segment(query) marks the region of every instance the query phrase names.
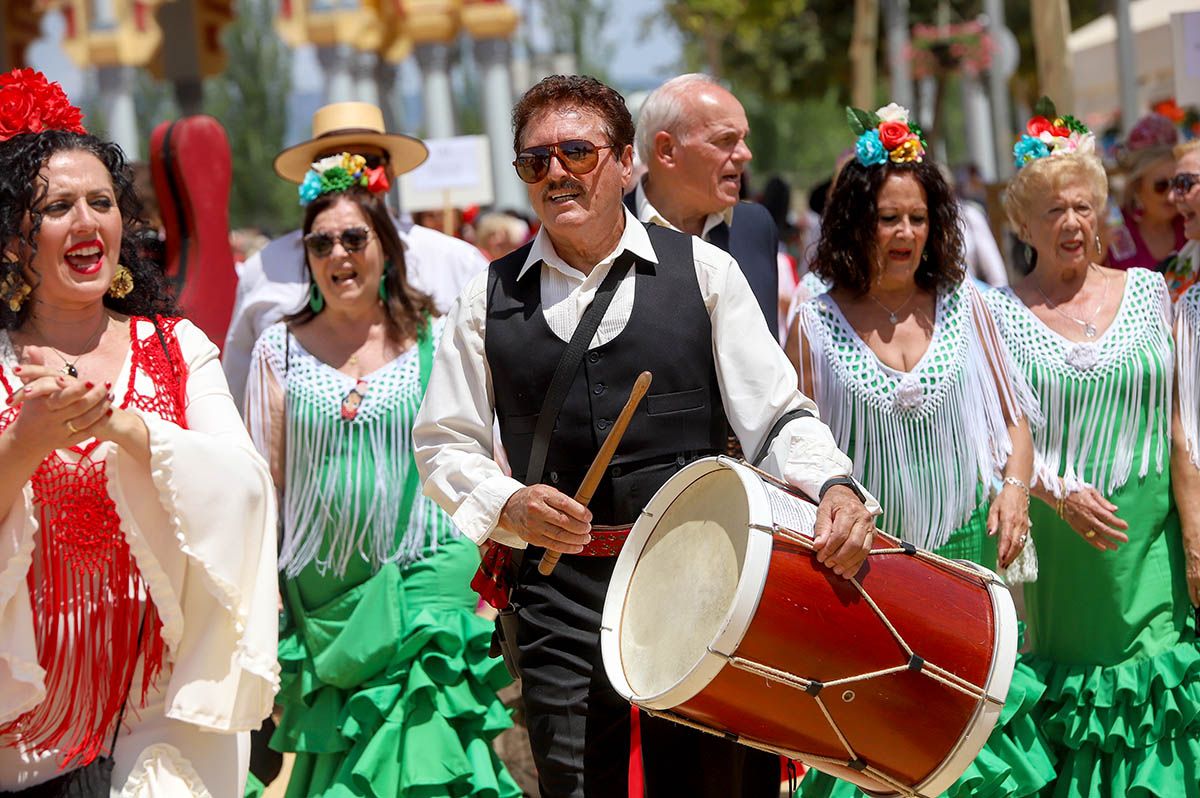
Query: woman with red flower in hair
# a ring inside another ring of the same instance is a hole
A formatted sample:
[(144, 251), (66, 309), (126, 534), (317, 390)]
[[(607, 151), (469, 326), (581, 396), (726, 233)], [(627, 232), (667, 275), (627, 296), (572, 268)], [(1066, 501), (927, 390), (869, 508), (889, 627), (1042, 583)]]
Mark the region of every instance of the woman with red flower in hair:
[(250, 732), (270, 712), (278, 682), (274, 510), (269, 471), (249, 440), (226, 386), (215, 345), (177, 313), (161, 272), (136, 247), (140, 208), (121, 149), (86, 133), (81, 115), (58, 86), (30, 69), (0, 75), (0, 395), (6, 400), (0, 415), (0, 794), (32, 796), (234, 796), (245, 788)]

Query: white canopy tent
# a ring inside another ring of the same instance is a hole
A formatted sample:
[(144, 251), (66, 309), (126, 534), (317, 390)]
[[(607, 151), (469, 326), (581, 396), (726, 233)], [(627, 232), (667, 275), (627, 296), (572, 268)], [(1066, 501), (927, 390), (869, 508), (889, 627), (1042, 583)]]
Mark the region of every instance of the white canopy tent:
[[(1068, 39), (1068, 48), (1072, 61), (1074, 85), (1074, 114), (1093, 127), (1102, 126), (1114, 120), (1119, 114), (1120, 105), (1117, 48), (1117, 24), (1112, 14), (1106, 14), (1072, 32)], [(1172, 14), (1200, 10), (1200, 0), (1134, 0), (1130, 4), (1131, 23), (1134, 34), (1134, 52), (1137, 65), (1138, 112), (1148, 112), (1152, 104), (1173, 96), (1173, 45), (1170, 24)]]

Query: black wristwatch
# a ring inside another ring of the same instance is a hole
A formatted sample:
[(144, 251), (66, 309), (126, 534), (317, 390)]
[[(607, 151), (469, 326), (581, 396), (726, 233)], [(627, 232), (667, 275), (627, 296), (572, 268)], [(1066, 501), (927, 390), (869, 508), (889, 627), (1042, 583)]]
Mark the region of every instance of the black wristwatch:
[(831, 487), (839, 485), (849, 487), (861, 502), (866, 503), (866, 498), (857, 484), (851, 477), (845, 476), (829, 478), (821, 487), (819, 491), (819, 500), (823, 500), (826, 493)]

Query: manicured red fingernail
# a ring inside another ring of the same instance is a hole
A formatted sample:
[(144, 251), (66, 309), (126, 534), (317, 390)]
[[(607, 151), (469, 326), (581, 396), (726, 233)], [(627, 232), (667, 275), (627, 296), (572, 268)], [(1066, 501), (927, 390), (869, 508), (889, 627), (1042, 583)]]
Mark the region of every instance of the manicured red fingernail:
[(90, 381), (89, 381), (85, 383), (85, 388), (89, 390), (93, 388), (94, 387), (94, 383)]
[(111, 389), (112, 385), (112, 383), (110, 382), (106, 382), (105, 384), (106, 388), (107, 388)]
[(106, 417), (111, 417), (113, 414), (113, 410), (114, 409), (110, 408), (106, 411)]
[(11, 405), (13, 401), (13, 395), (9, 395), (6, 399), (6, 403), (7, 405)]
[(15, 374), (16, 373), (20, 373), (22, 370), (22, 366), (15, 366), (13, 370)]

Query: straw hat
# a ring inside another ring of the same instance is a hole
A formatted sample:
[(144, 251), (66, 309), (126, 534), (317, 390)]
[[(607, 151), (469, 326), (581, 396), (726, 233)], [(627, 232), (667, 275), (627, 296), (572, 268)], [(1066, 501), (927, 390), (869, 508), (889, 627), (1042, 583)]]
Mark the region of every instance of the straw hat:
[(377, 147), (387, 152), (390, 159), (388, 171), (393, 176), (409, 172), (421, 164), (428, 156), (427, 146), (415, 137), (386, 133), (381, 109), (373, 104), (361, 102), (341, 102), (322, 106), (313, 115), (312, 124), (313, 138), (284, 150), (274, 160), (274, 169), (281, 178), (299, 185), (319, 153), (368, 146)]

